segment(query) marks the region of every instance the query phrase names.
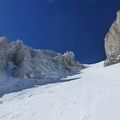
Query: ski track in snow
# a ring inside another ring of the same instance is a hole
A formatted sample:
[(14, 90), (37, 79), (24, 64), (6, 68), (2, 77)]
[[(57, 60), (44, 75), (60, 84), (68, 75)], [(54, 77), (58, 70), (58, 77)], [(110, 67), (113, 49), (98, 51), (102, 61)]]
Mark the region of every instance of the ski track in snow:
[(71, 79), (78, 78), (75, 80), (67, 82), (50, 84), (42, 86), (38, 86), (18, 92), (7, 94), (0, 98), (0, 120), (120, 120), (120, 79), (119, 74), (120, 64), (113, 65), (105, 68), (103, 66), (103, 62), (91, 65), (87, 68), (81, 71), (82, 73), (64, 78), (67, 79)]

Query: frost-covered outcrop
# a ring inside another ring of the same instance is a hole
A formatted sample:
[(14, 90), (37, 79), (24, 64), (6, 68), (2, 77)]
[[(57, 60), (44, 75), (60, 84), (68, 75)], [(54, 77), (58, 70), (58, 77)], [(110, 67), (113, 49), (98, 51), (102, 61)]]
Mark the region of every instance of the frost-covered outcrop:
[(20, 40), (18, 40), (14, 42), (9, 43), (7, 42), (7, 38), (3, 37), (1, 37), (0, 40), (0, 71), (3, 72), (7, 71), (7, 70), (11, 63), (15, 66), (11, 69), (11, 75), (15, 77), (22, 78), (26, 78), (24, 77), (36, 79), (45, 78), (58, 78), (77, 72), (79, 69), (84, 67), (84, 66), (79, 64), (75, 59), (74, 53), (72, 52), (67, 52), (63, 54), (59, 53), (57, 53), (54, 51), (50, 50), (46, 50), (34, 49), (26, 45)]
[(120, 62), (120, 11), (117, 12), (117, 17), (115, 21), (112, 25), (110, 29), (105, 38), (105, 50), (107, 58), (104, 63), (104, 66), (106, 66)]

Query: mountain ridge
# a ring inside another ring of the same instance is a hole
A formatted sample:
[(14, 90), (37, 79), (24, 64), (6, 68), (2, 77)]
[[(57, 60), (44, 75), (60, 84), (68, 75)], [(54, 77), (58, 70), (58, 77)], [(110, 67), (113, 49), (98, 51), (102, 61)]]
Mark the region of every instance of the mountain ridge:
[[(79, 62), (75, 60), (75, 56), (73, 52), (65, 52), (64, 54), (58, 53), (52, 50), (46, 50), (34, 49), (24, 44), (22, 40), (12, 41), (14, 42), (8, 43), (7, 37), (0, 37), (0, 63), (1, 61), (0, 68), (0, 72), (6, 72), (9, 66), (10, 66), (11, 70), (11, 75), (14, 77), (21, 78), (21, 79), (26, 77), (29, 78), (39, 79), (44, 78), (55, 76), (59, 78), (70, 74), (75, 73), (81, 69), (85, 67), (79, 63)], [(12, 68), (11, 66), (12, 63)]]

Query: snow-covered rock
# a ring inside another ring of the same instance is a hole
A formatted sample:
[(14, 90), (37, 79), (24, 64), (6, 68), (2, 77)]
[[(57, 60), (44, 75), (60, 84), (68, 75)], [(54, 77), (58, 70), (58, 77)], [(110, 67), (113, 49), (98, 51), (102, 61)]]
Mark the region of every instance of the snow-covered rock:
[(20, 64), (24, 59), (26, 57), (31, 57), (31, 52), (32, 48), (29, 47), (24, 44), (23, 41), (19, 40), (18, 40), (14, 42), (12, 42), (10, 43), (8, 49), (8, 61), (11, 61), (16, 65)]
[[(75, 60), (73, 55), (72, 57), (73, 53), (72, 52), (72, 56), (70, 51), (70, 53), (68, 52), (62, 55), (63, 54), (49, 55), (49, 52), (48, 54), (46, 50), (44, 54), (44, 52), (45, 51), (41, 50), (41, 55), (40, 57), (37, 53), (34, 57), (30, 57), (26, 56), (22, 62), (18, 65), (16, 67), (13, 72), (13, 76), (22, 78), (25, 77), (38, 79), (43, 78), (49, 78), (53, 77), (52, 78), (56, 77), (59, 78), (69, 74), (74, 73), (78, 71), (80, 67), (80, 65), (82, 69), (82, 65), (81, 65), (77, 62)], [(39, 52), (40, 54), (40, 49)]]
[(19, 78), (24, 78), (24, 77), (37, 79), (44, 78), (51, 78), (51, 77), (55, 78), (59, 78), (76, 72), (81, 68), (85, 67), (84, 66), (79, 64), (80, 63), (75, 60), (74, 53), (72, 52), (67, 52), (63, 54), (59, 53), (57, 53), (54, 51), (50, 50), (46, 50), (34, 49), (24, 44), (23, 41), (19, 40), (9, 43), (7, 42), (7, 38), (3, 37), (1, 37), (0, 40), (0, 71), (6, 71), (8, 66), (9, 66), (9, 62), (11, 62), (13, 63), (15, 67), (11, 70), (12, 76)]

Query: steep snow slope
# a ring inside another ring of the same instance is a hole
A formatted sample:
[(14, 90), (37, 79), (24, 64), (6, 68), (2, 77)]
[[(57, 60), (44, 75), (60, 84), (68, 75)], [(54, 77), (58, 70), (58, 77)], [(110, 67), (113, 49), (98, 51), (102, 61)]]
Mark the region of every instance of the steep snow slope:
[(103, 62), (95, 64), (94, 64), (83, 70), (78, 74), (64, 79), (68, 80), (72, 80), (68, 82), (63, 82), (45, 85), (43, 86), (37, 86), (33, 88), (14, 93), (4, 95), (4, 96), (0, 98), (0, 120), (120, 120), (120, 70), (120, 64), (113, 65), (105, 68), (103, 66)]

